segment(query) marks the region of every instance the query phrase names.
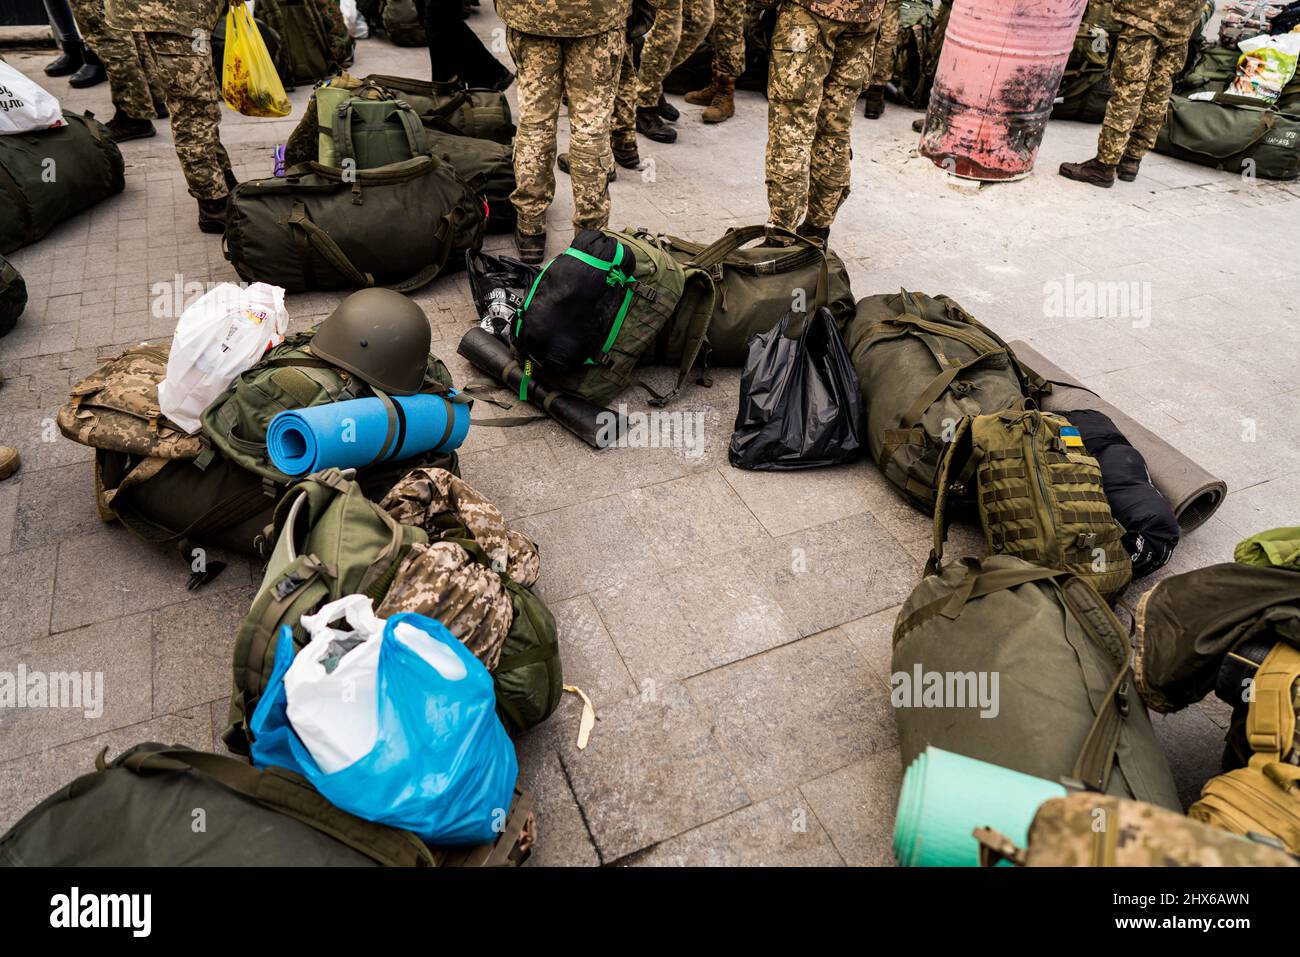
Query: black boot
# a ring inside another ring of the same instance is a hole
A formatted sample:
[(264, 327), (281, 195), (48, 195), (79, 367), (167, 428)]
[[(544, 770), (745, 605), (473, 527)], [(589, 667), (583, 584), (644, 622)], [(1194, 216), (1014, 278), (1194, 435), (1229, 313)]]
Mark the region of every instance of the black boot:
[(828, 242), (830, 226), (817, 226), (812, 224), (805, 219), (796, 229), (795, 232), (804, 238), (813, 240), (820, 243), (824, 249)]
[(152, 137), (156, 135), (156, 130), (151, 120), (134, 118), (117, 109), (111, 119), (107, 122), (106, 126), (113, 141), (119, 143), (135, 139)]
[(65, 76), (75, 74), (84, 64), (85, 45), (81, 40), (65, 42), (59, 56), (44, 67), (44, 71), (47, 76), (54, 77)]
[(1117, 166), (1117, 176), (1120, 181), (1131, 182), (1135, 180), (1139, 172), (1141, 162), (1141, 158), (1133, 158), (1125, 155)]
[(680, 118), (680, 114), (679, 110), (666, 100), (665, 96), (661, 94), (657, 108), (660, 116), (665, 120), (669, 122), (675, 122)]
[(663, 143), (674, 143), (677, 138), (677, 132), (666, 124), (659, 112), (657, 107), (636, 107), (636, 126), (637, 132), (655, 141)]
[(153, 103), (153, 107), (157, 118), (161, 120), (169, 118), (169, 112), (164, 101), (155, 100)]
[(224, 181), (229, 191), (233, 193), (236, 188), (239, 184), (237, 179), (231, 168), (227, 167), (223, 172)]
[(1060, 175), (1069, 179), (1103, 188), (1108, 188), (1112, 187), (1117, 177), (1117, 165), (1103, 163), (1094, 157), (1082, 163), (1061, 163), (1059, 170)]
[(206, 200), (202, 199), (198, 200), (199, 214), (198, 224), (200, 231), (210, 234), (223, 234), (226, 228), (229, 199), (228, 195), (215, 199)]
[(545, 232), (533, 235), (523, 234), (517, 228), (514, 235), (519, 254), (519, 260), (527, 264), (534, 265), (544, 262), (546, 241), (547, 236)]
[(69, 80), (70, 86), (80, 89), (94, 86), (107, 81), (107, 74), (102, 62), (91, 49), (87, 48), (84, 52), (82, 66)]
[(877, 119), (883, 114), (885, 107), (885, 85), (871, 85), (866, 89), (865, 94), (864, 117), (870, 119)]
[(612, 147), (612, 150), (615, 161), (618, 165), (628, 169), (637, 170), (641, 168), (641, 162), (638, 149), (635, 143), (629, 148)]

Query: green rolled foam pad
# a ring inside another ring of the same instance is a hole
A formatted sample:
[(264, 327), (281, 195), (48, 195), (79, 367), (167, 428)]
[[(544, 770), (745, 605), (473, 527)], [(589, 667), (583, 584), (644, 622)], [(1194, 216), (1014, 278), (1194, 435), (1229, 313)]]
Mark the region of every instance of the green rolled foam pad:
[(1038, 808), (1047, 800), (1068, 794), (1063, 785), (930, 746), (916, 758), (905, 773), (897, 811), (893, 848), (900, 866), (979, 866), (979, 846), (971, 832), (978, 827), (993, 827), (1021, 847), (1026, 845), (1028, 828)]

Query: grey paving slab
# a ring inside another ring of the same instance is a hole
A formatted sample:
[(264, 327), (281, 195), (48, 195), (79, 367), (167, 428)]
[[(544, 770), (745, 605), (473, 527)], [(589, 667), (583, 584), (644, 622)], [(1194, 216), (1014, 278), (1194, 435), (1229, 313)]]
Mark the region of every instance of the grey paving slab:
[(538, 839), (527, 865), (544, 867), (559, 866), (597, 866), (601, 863), (599, 854), (583, 819), (582, 813), (567, 779), (555, 748), (526, 745), (520, 749), (520, 781), (534, 796), (533, 810), (537, 820)]
[(901, 606), (896, 606), (840, 625), (835, 630), (847, 637), (866, 661), (873, 675), (882, 681), (884, 688), (888, 688), (891, 669), (893, 631)]
[(152, 628), (153, 710), (158, 713), (178, 711), (229, 694), (232, 680), (232, 658), (236, 634), (256, 592), (255, 586), (245, 586), (170, 605), (153, 613)]
[(1224, 729), (1209, 718), (1200, 707), (1191, 707), (1169, 715), (1151, 714), (1152, 725), (1162, 749), (1171, 760), (1171, 765), (1180, 800), (1185, 808), (1199, 798), (1201, 789), (1206, 781), (1221, 772)]
[(13, 547), (20, 549), (53, 543), (100, 531), (104, 526), (95, 506), (95, 481), (93, 460), (45, 470), (39, 477), (21, 483), (21, 492), (13, 536)]
[(685, 686), (709, 723), (750, 796), (758, 801), (896, 744), (896, 731), (887, 692), (847, 636), (831, 630), (686, 680)]
[(899, 790), (903, 780), (899, 751), (894, 748), (876, 753), (800, 786), (800, 790), (846, 862), (853, 866), (893, 866), (892, 837)]
[(577, 686), (587, 693), (597, 710), (640, 692), (638, 687), (610, 634), (591, 596), (581, 596), (552, 604), (550, 608), (555, 617), (559, 636), (564, 680), (565, 684)]
[(33, 549), (11, 552), (0, 557), (0, 578), (5, 587), (0, 590), (0, 619), (6, 623), (0, 635), (0, 646), (27, 641), (49, 633), (51, 609), (54, 594), (57, 547), (52, 545)]
[(622, 496), (625, 505), (649, 540), (649, 549), (659, 567), (668, 568), (687, 565), (696, 560), (742, 548), (766, 544), (771, 539), (764, 527), (718, 471), (709, 470), (631, 491)]
[(894, 494), (874, 467), (865, 460), (853, 464), (805, 471), (766, 472), (727, 468), (723, 473), (726, 480), (770, 534), (778, 537), (858, 514), (893, 500)]

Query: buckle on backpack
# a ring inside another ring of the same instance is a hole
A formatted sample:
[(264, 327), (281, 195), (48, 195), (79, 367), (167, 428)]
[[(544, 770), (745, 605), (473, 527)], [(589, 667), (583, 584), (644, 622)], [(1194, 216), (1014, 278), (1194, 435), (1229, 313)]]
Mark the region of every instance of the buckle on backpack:
[(777, 260), (771, 259), (755, 263), (753, 267), (757, 275), (774, 275), (777, 271)]
[(303, 574), (300, 570), (286, 575), (274, 584), (272, 591), (277, 601), (283, 601), (297, 591), (314, 576)]

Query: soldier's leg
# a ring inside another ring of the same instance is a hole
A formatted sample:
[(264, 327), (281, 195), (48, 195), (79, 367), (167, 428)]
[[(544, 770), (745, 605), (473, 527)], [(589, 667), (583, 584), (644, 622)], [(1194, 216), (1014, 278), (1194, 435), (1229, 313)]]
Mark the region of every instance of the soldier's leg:
[(831, 21), (823, 20), (797, 4), (787, 3), (782, 7), (773, 31), (768, 82), (769, 117), (765, 164), (765, 175), (771, 223), (790, 229), (797, 226), (807, 205), (811, 153), (823, 92), (823, 84), (831, 68), (835, 52), (823, 35), (823, 27), (834, 29)]
[(111, 98), (115, 108), (127, 116), (136, 119), (154, 119), (155, 115), (150, 87), (133, 39), (129, 33), (109, 28), (105, 21), (104, 0), (75, 0), (74, 9), (78, 23), (85, 35), (87, 44), (95, 51), (104, 65), (110, 85)]
[(638, 148), (635, 125), (635, 109), (637, 89), (637, 71), (631, 46), (625, 43), (625, 50), (620, 60), (620, 67), (611, 120), (611, 145), (617, 157), (627, 157), (629, 160), (637, 154)]
[(652, 108), (657, 106), (663, 93), (662, 84), (670, 69), (682, 37), (683, 17), (683, 0), (658, 0), (655, 4), (656, 11), (654, 23), (644, 39), (638, 72), (637, 107)]
[(610, 93), (616, 83), (625, 44), (625, 29), (622, 25), (601, 34), (564, 40), (564, 89), (568, 99), (571, 134), (569, 147), (570, 169), (575, 202), (574, 228), (600, 229), (608, 225), (610, 209), (607, 174), (611, 167), (610, 148), (610, 125), (613, 103)]
[(211, 55), (207, 48), (196, 50), (190, 37), (157, 33), (136, 35), (148, 47), (145, 67), (161, 84), (171, 116), (171, 129), (176, 150), (191, 195), (200, 200), (222, 200), (229, 193), (224, 173), (232, 165), (219, 134), (221, 97), (212, 68)]
[(1111, 71), (1113, 94), (1107, 105), (1103, 126), (1098, 139), (1097, 158), (1102, 164), (1115, 165), (1122, 159), (1145, 100), (1159, 42), (1155, 37), (1126, 26), (1117, 41)]
[(519, 116), (513, 156), (517, 186), (511, 196), (518, 218), (518, 231), (524, 235), (538, 235), (546, 231), (546, 213), (554, 197), (557, 120), (561, 103), (563, 58), (560, 39), (530, 35), (508, 28), (507, 43), (517, 73)]
[(715, 20), (715, 7), (714, 0), (684, 0), (681, 37), (670, 64), (669, 72), (677, 68), (693, 54), (709, 34)]
[(851, 168), (851, 147), (850, 134), (856, 104), (872, 64), (872, 53), (880, 25), (879, 17), (869, 23), (838, 28), (834, 41), (833, 61), (823, 85), (823, 93), (816, 123), (816, 136), (812, 145), (808, 206), (805, 218), (814, 227), (829, 227), (838, 209), (850, 192)]
[(715, 73), (735, 79), (743, 74), (745, 67), (745, 43), (744, 34), (746, 5), (745, 0), (715, 0), (715, 18), (709, 37), (713, 52), (712, 66)]
[(1168, 104), (1175, 77), (1185, 64), (1188, 48), (1186, 43), (1164, 44), (1158, 51), (1138, 117), (1133, 127), (1124, 155), (1131, 159), (1140, 159), (1153, 148), (1168, 111)]

